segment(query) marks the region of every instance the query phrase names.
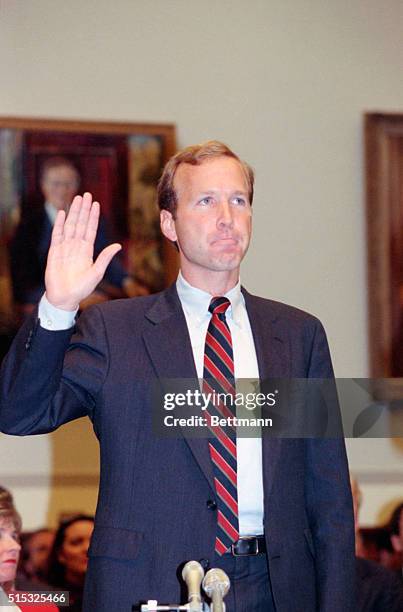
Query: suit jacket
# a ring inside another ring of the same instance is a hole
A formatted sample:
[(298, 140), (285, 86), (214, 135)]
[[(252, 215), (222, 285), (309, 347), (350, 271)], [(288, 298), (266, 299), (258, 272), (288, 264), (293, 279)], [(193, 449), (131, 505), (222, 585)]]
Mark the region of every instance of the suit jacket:
[[(149, 390), (156, 379), (197, 378), (186, 320), (174, 285), (162, 293), (142, 298), (119, 300), (88, 309), (79, 318), (73, 338), (70, 331), (47, 332), (34, 318), (25, 323), (3, 365), (1, 378), (0, 429), (6, 433), (20, 435), (49, 432), (68, 421), (89, 414), (100, 443), (101, 463), (100, 488), (95, 527), (90, 548), (84, 610), (128, 612), (133, 604), (153, 597), (164, 603), (180, 601), (180, 584), (175, 572), (182, 562), (192, 559), (213, 561), (216, 526), (215, 491), (207, 439), (160, 436), (153, 431), (153, 408)], [(264, 489), (264, 522), (271, 582), (278, 612), (354, 611), (354, 528), (346, 457), (343, 439), (276, 439), (264, 436), (262, 444)], [(326, 336), (318, 319), (291, 307), (244, 293), (246, 305), (251, 324), (261, 378), (309, 377), (322, 378), (333, 376)]]
[[(10, 269), (14, 298), (17, 303), (24, 304), (37, 304), (45, 291), (44, 276), (53, 227), (46, 212), (44, 206), (38, 210), (33, 211), (23, 217), (9, 246)], [(123, 280), (128, 276), (118, 257), (114, 257), (107, 269), (104, 277), (107, 282), (116, 287), (121, 288)], [(94, 246), (94, 252), (95, 258), (111, 241), (108, 236), (107, 227), (102, 217)]]

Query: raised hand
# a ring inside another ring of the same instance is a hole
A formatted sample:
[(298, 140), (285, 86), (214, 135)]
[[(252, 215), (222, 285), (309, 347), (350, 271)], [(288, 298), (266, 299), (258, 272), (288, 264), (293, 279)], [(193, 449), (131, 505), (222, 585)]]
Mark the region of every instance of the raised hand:
[(51, 304), (59, 308), (72, 311), (78, 308), (81, 301), (90, 295), (101, 280), (112, 258), (122, 247), (118, 243), (111, 244), (102, 251), (94, 263), (93, 258), (94, 244), (98, 225), (100, 209), (98, 202), (93, 202), (91, 193), (85, 193), (83, 197), (77, 195), (74, 199), (67, 216), (64, 211), (59, 211), (54, 225), (45, 274), (46, 297)]

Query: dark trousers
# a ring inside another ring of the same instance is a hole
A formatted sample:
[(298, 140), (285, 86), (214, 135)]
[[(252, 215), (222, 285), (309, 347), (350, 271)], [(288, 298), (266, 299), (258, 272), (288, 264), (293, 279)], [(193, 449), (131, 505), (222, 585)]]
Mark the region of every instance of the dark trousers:
[(265, 554), (253, 556), (247, 556), (235, 557), (229, 554), (220, 557), (217, 555), (215, 559), (215, 566), (224, 570), (227, 574), (231, 583), (230, 589), (224, 600), (227, 612), (275, 612), (275, 607), (272, 592), (268, 567), (267, 558)]

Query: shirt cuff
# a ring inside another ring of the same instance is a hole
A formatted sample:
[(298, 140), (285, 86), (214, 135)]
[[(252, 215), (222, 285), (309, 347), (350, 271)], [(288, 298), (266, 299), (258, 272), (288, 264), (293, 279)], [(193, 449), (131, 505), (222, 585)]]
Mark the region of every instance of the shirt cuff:
[(57, 331), (66, 330), (74, 326), (76, 315), (79, 309), (72, 311), (67, 311), (54, 306), (46, 299), (46, 292), (40, 300), (38, 310), (38, 317), (40, 321), (40, 326), (45, 329), (53, 331)]

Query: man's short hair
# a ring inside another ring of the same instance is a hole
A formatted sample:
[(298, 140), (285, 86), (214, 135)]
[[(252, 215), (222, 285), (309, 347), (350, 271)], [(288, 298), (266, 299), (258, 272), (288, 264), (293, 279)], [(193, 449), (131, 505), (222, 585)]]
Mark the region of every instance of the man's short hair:
[(168, 161), (164, 168), (163, 172), (158, 184), (158, 203), (160, 210), (168, 210), (175, 217), (178, 202), (176, 193), (174, 187), (174, 179), (177, 169), (181, 164), (200, 165), (207, 161), (221, 157), (228, 157), (238, 161), (244, 173), (248, 188), (248, 193), (250, 204), (252, 204), (254, 191), (254, 173), (251, 167), (237, 156), (228, 146), (221, 142), (215, 140), (211, 140), (203, 143), (187, 147), (180, 151)]
[(388, 527), (390, 535), (400, 535), (400, 525), (401, 515), (403, 511), (403, 502), (401, 502), (394, 510), (389, 521)]
[(69, 159), (65, 157), (61, 156), (52, 156), (45, 159), (40, 168), (40, 182), (42, 183), (48, 171), (55, 168), (62, 167), (67, 167), (71, 169), (75, 173), (78, 186), (80, 182), (80, 174), (77, 168), (73, 162)]

